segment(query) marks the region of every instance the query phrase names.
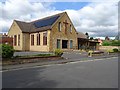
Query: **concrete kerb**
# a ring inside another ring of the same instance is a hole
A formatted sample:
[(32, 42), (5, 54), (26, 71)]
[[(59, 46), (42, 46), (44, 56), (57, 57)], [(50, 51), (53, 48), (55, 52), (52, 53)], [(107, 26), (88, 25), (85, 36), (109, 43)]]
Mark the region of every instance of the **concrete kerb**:
[[(3, 66), (2, 71), (0, 71), (0, 72), (4, 71), (2, 72), (7, 71), (20, 69), (24, 69), (27, 68), (25, 69), (30, 68), (39, 67), (50, 66), (58, 64), (62, 64), (75, 63), (79, 62), (92, 61), (100, 60), (103, 58), (93, 58), (95, 59), (91, 58), (82, 58), (81, 60), (79, 59), (75, 59), (74, 61), (72, 60), (60, 61), (48, 63), (34, 63), (36, 64), (32, 63), (31, 62), (32, 65), (27, 64), (29, 65), (24, 64), (21, 66), (22, 65), (18, 66), (17, 64), (17, 67), (14, 67), (14, 65), (12, 66), (4, 67)], [(114, 57), (103, 57), (107, 59), (111, 58), (115, 58), (117, 56), (112, 56)]]

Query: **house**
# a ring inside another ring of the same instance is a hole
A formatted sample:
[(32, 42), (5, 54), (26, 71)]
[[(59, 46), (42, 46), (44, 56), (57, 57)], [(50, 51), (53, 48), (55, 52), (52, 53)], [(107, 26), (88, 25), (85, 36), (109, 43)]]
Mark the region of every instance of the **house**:
[(12, 46), (13, 46), (13, 38), (12, 37), (8, 37), (7, 34), (0, 34), (0, 44), (8, 44)]
[(76, 49), (78, 48), (77, 39), (77, 32), (74, 26), (66, 12), (62, 12), (64, 13), (61, 13), (44, 18), (30, 22), (24, 22), (16, 20), (14, 20), (8, 32), (8, 36), (13, 37), (13, 45), (15, 50), (30, 51), (44, 51), (48, 52), (53, 51), (58, 48), (61, 49), (65, 50)]
[(103, 40), (102, 41), (99, 37), (98, 39), (99, 45), (102, 46)]

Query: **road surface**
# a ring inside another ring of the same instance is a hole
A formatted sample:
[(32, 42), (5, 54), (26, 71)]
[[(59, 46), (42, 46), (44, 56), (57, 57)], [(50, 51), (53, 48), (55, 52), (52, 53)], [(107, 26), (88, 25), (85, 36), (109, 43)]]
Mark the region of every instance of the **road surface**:
[(85, 61), (81, 62), (81, 61), (64, 64), (56, 65), (58, 64), (54, 65), (38, 67), (31, 68), (18, 70), (6, 71), (2, 73), (3, 75), (3, 88), (118, 88), (118, 58), (116, 57), (113, 58), (105, 59), (90, 61)]

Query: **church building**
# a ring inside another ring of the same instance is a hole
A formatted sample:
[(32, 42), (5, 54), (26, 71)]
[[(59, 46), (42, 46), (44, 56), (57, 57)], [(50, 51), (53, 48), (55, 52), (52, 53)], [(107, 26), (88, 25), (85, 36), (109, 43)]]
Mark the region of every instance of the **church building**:
[(62, 12), (64, 13), (61, 13), (44, 18), (30, 22), (26, 22), (15, 20), (13, 22), (8, 32), (8, 36), (13, 37), (13, 46), (15, 50), (30, 51), (44, 51), (48, 52), (53, 51), (58, 48), (58, 49), (67, 50), (76, 49), (78, 48), (77, 37), (77, 32), (74, 26), (66, 12)]

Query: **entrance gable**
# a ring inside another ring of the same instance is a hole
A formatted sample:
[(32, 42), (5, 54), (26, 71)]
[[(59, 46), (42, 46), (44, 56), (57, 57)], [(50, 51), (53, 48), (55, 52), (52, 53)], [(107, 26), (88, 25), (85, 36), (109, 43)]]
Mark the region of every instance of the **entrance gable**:
[(18, 33), (22, 33), (22, 31), (18, 25), (14, 20), (8, 32), (8, 36), (14, 35), (14, 34)]

